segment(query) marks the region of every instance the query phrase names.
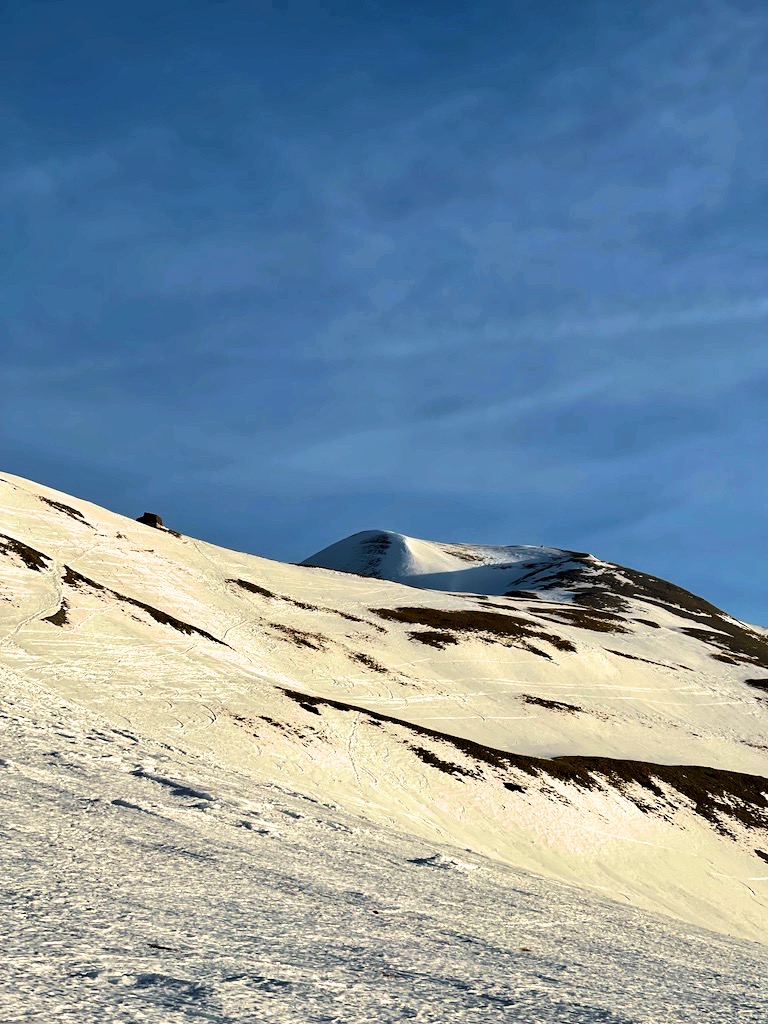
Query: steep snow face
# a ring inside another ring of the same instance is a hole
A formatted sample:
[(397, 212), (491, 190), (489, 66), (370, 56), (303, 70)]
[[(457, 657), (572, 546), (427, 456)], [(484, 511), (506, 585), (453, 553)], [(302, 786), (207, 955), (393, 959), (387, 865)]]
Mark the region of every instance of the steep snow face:
[(574, 554), (575, 566), (547, 573), (544, 564), (568, 553), (545, 552), (538, 566), (553, 586), (530, 590), (530, 576), (506, 597), (422, 589), (327, 569), (288, 565), (227, 550), (137, 523), (28, 481), (7, 477), (0, 485), (0, 660), (7, 686), (41, 688), (98, 715), (112, 727), (173, 747), (260, 784), (279, 784), (427, 841), (455, 845), (524, 869), (599, 890), (617, 899), (745, 937), (767, 938), (768, 837), (766, 829), (768, 639), (702, 601), (654, 578)]
[(504, 596), (508, 591), (519, 588), (525, 580), (533, 578), (544, 579), (579, 565), (579, 560), (591, 556), (554, 548), (527, 545), (509, 546), (489, 546), (443, 543), (417, 539), (389, 531), (364, 531), (344, 539), (320, 551), (303, 561), (302, 565), (321, 567), (394, 582), (429, 590)]

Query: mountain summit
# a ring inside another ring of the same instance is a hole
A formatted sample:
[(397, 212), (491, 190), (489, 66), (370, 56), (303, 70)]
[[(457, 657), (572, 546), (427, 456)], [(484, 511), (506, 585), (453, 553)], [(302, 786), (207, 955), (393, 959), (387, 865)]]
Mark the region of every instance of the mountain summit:
[(423, 589), (500, 596), (520, 588), (527, 579), (535, 578), (543, 583), (549, 577), (553, 584), (557, 575), (592, 558), (588, 555), (554, 548), (524, 545), (514, 546), (487, 546), (427, 541), (388, 531), (363, 531), (337, 542), (304, 560), (301, 564), (348, 572), (379, 579), (384, 579)]
[[(356, 534), (294, 566), (228, 550), (132, 520), (17, 477), (0, 480), (0, 620), (5, 678), (25, 700), (44, 694), (45, 707), (76, 706), (103, 725), (244, 778), (254, 787), (273, 786), (413, 838), (489, 859), (732, 935), (768, 941), (768, 700), (768, 637), (675, 585), (584, 553), (529, 546), (488, 547), (421, 541), (382, 531)], [(172, 784), (200, 809), (210, 804), (199, 785)], [(169, 779), (143, 761), (142, 778)]]
[[(751, 665), (768, 674), (768, 642), (765, 635), (733, 618), (709, 602), (669, 582), (634, 569), (601, 560), (588, 553), (541, 546), (490, 546), (426, 541), (387, 531), (365, 531), (341, 540), (304, 560), (301, 565), (320, 567), (400, 583), (414, 588), (487, 597), (503, 597), (521, 600), (535, 598), (558, 605), (558, 615), (592, 625), (609, 633), (611, 619), (619, 626), (622, 616), (641, 625), (650, 624), (641, 618), (651, 605), (680, 621), (679, 629), (717, 649), (713, 656), (726, 663)], [(759, 686), (760, 678), (751, 681)]]

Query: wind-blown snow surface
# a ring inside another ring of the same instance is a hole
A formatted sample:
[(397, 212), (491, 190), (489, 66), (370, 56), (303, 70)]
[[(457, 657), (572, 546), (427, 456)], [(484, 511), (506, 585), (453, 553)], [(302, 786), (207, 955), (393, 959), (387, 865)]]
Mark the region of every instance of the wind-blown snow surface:
[(221, 769), (170, 744), (148, 741), (36, 686), (10, 682), (0, 701), (3, 730), (3, 941), (0, 950), (0, 1017), (5, 1024), (25, 1022), (176, 1024), (185, 1021), (298, 1024), (487, 1021), (559, 1024), (763, 1023), (768, 1006), (763, 984), (768, 964), (766, 948), (693, 928), (469, 854), (420, 842), (353, 817), (331, 802), (311, 802), (277, 785), (255, 785), (249, 776)]
[[(768, 643), (765, 636), (669, 586), (579, 553), (542, 549), (507, 549), (504, 589), (476, 594), (421, 590), (395, 582), (305, 566), (288, 565), (230, 551), (140, 524), (28, 481), (7, 477), (0, 485), (0, 620), (4, 635), (0, 657), (7, 677), (21, 693), (45, 692), (100, 719), (102, 729), (125, 730), (145, 744), (166, 744), (209, 771), (237, 773), (241, 794), (275, 784), (428, 843), (447, 845), (569, 883), (616, 900), (745, 938), (767, 939), (768, 840), (766, 821)], [(494, 556), (458, 545), (469, 569)], [(461, 571), (426, 559), (431, 573)]]
[(23, 681), (6, 680), (0, 706), (3, 735), (3, 940), (0, 946), (0, 1018), (6, 1024), (181, 1024), (187, 1020), (224, 1024), (331, 1024), (492, 1021), (531, 1024), (722, 1024), (763, 1024), (768, 1008), (764, 987), (768, 956), (766, 949), (623, 906), (586, 890), (532, 876), (478, 856), (418, 841), (352, 817), (330, 801), (312, 802), (279, 786), (255, 785), (250, 777), (225, 770), (170, 744), (156, 744)]

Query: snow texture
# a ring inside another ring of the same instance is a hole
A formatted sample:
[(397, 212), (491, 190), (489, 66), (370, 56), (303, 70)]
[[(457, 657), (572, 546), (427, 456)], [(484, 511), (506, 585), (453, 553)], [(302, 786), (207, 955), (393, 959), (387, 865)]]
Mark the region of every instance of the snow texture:
[(362, 821), (338, 808), (221, 769), (170, 744), (157, 745), (35, 687), (10, 685), (0, 707), (4, 729), (3, 785), (4, 939), (0, 953), (0, 1013), (5, 1024), (135, 1024), (273, 1022), (277, 1024), (500, 1021), (533, 1024), (720, 1024), (724, 1020), (763, 1024), (768, 1010), (764, 986), (768, 954), (764, 948), (623, 906), (591, 891), (550, 881), (464, 851), (459, 854)]
[(768, 891), (766, 634), (669, 585), (580, 553), (528, 548), (481, 549), (401, 538), (374, 551), (350, 537), (332, 568), (288, 565), (230, 551), (133, 521), (28, 481), (6, 476), (0, 483), (0, 669), (2, 681), (3, 868), (6, 896), (0, 1019), (7, 1021), (425, 1021), (498, 1020), (591, 1022), (765, 1020), (765, 946), (768, 935)]

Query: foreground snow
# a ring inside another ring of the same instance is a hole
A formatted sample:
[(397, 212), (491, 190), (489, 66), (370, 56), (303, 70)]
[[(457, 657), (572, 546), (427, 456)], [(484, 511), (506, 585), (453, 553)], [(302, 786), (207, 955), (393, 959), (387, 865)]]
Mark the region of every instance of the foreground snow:
[(175, 1024), (183, 1022), (300, 1024), (487, 1021), (561, 1024), (764, 1023), (768, 1012), (764, 983), (768, 963), (766, 948), (680, 924), (468, 853), (423, 842), (356, 818), (329, 801), (315, 803), (277, 786), (261, 785), (168, 744), (156, 744), (5, 673), (1, 703), (4, 897), (0, 977), (0, 1004), (3, 1024)]

